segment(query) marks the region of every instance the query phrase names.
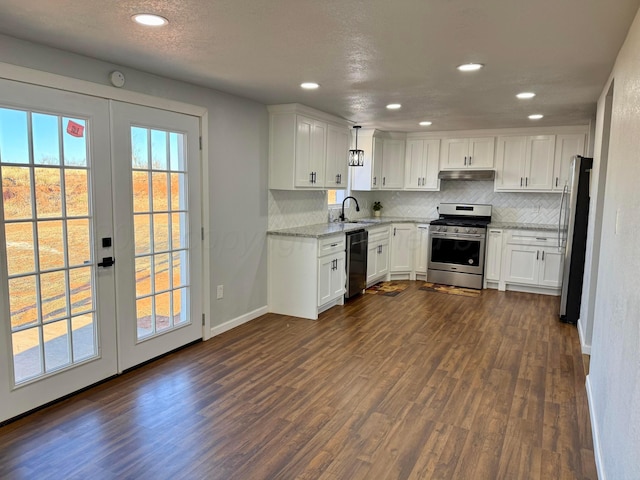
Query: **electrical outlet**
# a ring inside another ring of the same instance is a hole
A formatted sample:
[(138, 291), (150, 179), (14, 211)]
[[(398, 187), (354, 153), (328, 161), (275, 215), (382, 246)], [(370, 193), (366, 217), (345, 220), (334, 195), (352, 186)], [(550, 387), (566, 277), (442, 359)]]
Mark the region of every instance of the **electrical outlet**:
[(217, 299), (222, 299), (223, 297), (224, 292), (223, 290), (224, 286), (222, 285), (218, 285), (217, 288)]

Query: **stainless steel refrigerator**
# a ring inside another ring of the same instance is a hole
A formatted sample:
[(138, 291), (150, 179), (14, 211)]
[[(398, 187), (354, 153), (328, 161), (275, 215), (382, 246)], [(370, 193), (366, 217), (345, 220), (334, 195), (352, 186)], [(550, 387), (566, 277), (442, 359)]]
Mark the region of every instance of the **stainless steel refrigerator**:
[(559, 315), (562, 322), (576, 324), (579, 318), (582, 292), (589, 207), (590, 176), (593, 163), (593, 159), (580, 156), (575, 156), (572, 162), (570, 180), (563, 191), (558, 222), (558, 248), (564, 252), (564, 263), (561, 302)]

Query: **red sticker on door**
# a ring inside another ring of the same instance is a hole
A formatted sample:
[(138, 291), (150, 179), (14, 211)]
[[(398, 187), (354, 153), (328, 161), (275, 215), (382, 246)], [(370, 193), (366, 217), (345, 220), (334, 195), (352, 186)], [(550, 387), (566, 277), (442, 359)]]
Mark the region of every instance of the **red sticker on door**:
[(67, 133), (75, 137), (83, 137), (84, 133), (84, 126), (77, 123), (73, 121), (69, 120), (68, 122), (67, 129)]

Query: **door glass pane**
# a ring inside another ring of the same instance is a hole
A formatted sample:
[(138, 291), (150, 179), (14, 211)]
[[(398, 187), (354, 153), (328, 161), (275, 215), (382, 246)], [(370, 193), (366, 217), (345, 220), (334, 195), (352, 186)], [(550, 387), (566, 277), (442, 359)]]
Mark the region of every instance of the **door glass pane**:
[(32, 118), (33, 151), (34, 163), (42, 165), (60, 165), (59, 131), (58, 124), (59, 118), (53, 115), (33, 113)]
[(38, 218), (62, 217), (62, 212), (61, 179), (60, 174), (61, 172), (59, 168), (35, 168), (36, 202), (36, 207)]
[[(185, 307), (188, 303), (188, 266), (189, 245), (187, 234), (187, 182), (184, 134), (139, 127), (131, 127), (132, 155), (132, 172), (134, 212), (146, 212), (151, 207), (151, 215), (134, 214), (136, 266), (136, 300), (138, 340), (148, 338), (188, 322), (188, 316)], [(150, 160), (146, 166), (141, 158), (145, 158), (150, 150)]]
[(63, 320), (53, 323), (44, 325), (43, 329), (43, 333), (45, 357), (45, 370), (47, 373), (69, 364), (71, 360), (70, 356), (68, 328), (68, 320)]
[(5, 224), (5, 237), (7, 252), (7, 264), (9, 277), (20, 274), (30, 273), (35, 270), (35, 263), (33, 235), (33, 226), (32, 222), (20, 222), (16, 223), (9, 223)]
[(2, 178), (4, 213), (5, 220), (10, 220), (31, 219), (33, 216), (32, 205), (31, 176), (32, 169), (27, 167), (23, 167), (1, 166), (0, 171)]
[(28, 112), (19, 110), (0, 108), (0, 161), (5, 164), (13, 163), (16, 164), (26, 164), (30, 163), (28, 125), (29, 117)]
[(17, 384), (71, 366), (73, 362), (95, 357), (98, 351), (95, 320), (93, 245), (92, 219), (89, 198), (90, 173), (86, 138), (88, 125), (86, 120), (46, 113), (0, 109), (0, 170), (3, 188), (4, 232), (6, 237), (10, 318), (14, 377)]

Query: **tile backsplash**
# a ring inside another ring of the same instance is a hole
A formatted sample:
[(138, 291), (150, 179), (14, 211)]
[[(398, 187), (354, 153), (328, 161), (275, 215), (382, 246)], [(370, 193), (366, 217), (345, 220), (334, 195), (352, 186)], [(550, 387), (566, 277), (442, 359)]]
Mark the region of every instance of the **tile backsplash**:
[[(361, 211), (356, 213), (353, 204), (347, 210), (347, 217), (352, 218), (372, 216), (371, 207), (373, 201), (381, 201), (383, 206), (382, 216), (434, 218), (438, 215), (436, 208), (440, 202), (492, 204), (493, 221), (544, 224), (556, 224), (559, 212), (560, 193), (511, 193), (493, 192), (493, 181), (443, 181), (439, 192), (380, 191), (374, 192), (351, 192), (360, 204)], [(274, 191), (269, 191), (269, 229), (278, 229), (327, 222), (328, 218), (326, 192), (290, 191)], [(333, 212), (332, 217), (336, 217), (339, 213)]]

